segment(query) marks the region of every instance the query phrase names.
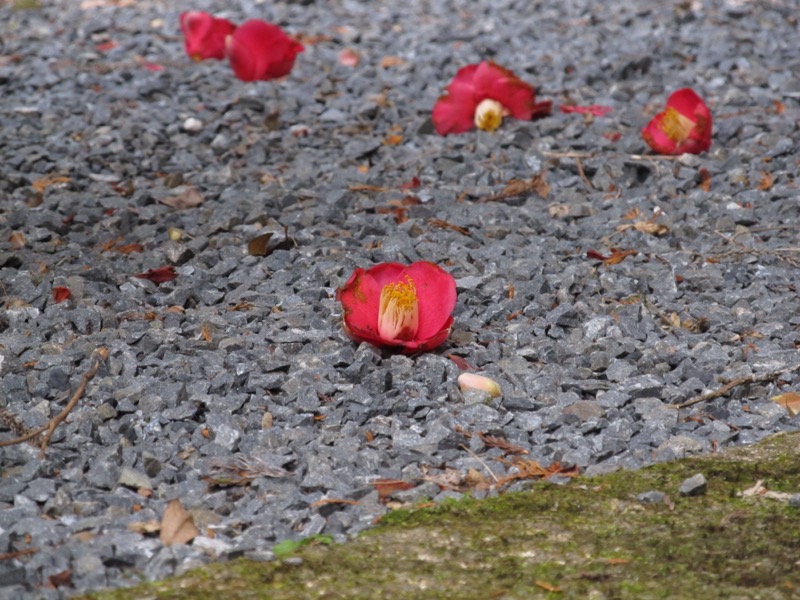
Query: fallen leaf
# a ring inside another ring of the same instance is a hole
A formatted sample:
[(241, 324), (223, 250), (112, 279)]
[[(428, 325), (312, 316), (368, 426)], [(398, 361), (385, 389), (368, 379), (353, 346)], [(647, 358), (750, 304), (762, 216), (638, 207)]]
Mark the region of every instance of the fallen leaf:
[(398, 189), (403, 190), (407, 190), (419, 188), (421, 186), (421, 182), (418, 177), (415, 176), (410, 180), (401, 184)]
[(189, 186), (178, 194), (160, 199), (160, 202), (177, 210), (187, 209), (196, 207), (203, 203), (204, 199), (203, 197), (197, 189)]
[(602, 134), (603, 137), (613, 142), (617, 142), (621, 139), (622, 135), (620, 132), (606, 132)]
[(612, 265), (620, 263), (628, 256), (632, 256), (638, 254), (636, 250), (621, 250), (617, 248), (612, 248), (609, 255), (605, 256), (593, 250), (587, 250), (586, 254), (587, 258), (601, 261), (606, 265)]
[(114, 247), (111, 249), (121, 254), (126, 255), (133, 253), (139, 253), (143, 251), (144, 247), (138, 243), (135, 242)]
[(323, 498), (308, 505), (312, 508), (334, 504), (357, 505), (359, 504), (359, 501), (350, 499), (332, 498)]
[(355, 184), (348, 187), (349, 191), (366, 192), (382, 192), (389, 191), (389, 188), (374, 185), (366, 184)]
[(268, 248), (269, 242), (273, 235), (272, 231), (259, 235), (248, 242), (248, 253), (252, 256), (268, 256)]
[(441, 228), (450, 229), (468, 237), (470, 234), (469, 230), (463, 227), (461, 227), (440, 219), (430, 218), (427, 223), (433, 226)]
[(527, 180), (519, 180), (513, 179), (508, 182), (503, 190), (497, 194), (490, 196), (483, 197), (478, 199), (479, 202), (496, 201), (505, 200), (509, 198), (527, 196), (531, 194), (536, 194), (545, 199), (549, 196), (550, 187), (546, 179), (546, 171), (543, 172)]
[(454, 362), (458, 368), (465, 371), (474, 370), (472, 366), (463, 358), (459, 356), (452, 354), (448, 354), (447, 356), (450, 360)]
[(201, 336), (206, 343), (211, 343), (213, 339), (212, 326), (208, 322), (204, 322), (201, 327)]
[(27, 241), (25, 236), (20, 232), (15, 231), (10, 234), (9, 238), (9, 242), (14, 249), (21, 249), (26, 245)]
[(142, 535), (154, 533), (160, 531), (161, 527), (161, 523), (155, 519), (145, 521), (138, 521), (132, 522), (127, 525), (127, 529), (132, 532), (142, 534)]
[(162, 518), (160, 529), (160, 540), (166, 546), (171, 546), (177, 544), (186, 544), (196, 537), (200, 533), (195, 525), (192, 517), (181, 504), (180, 500), (176, 498), (172, 500), (168, 503)]
[(761, 175), (757, 189), (761, 191), (767, 191), (771, 189), (774, 183), (774, 178), (772, 174), (762, 170)]
[(553, 218), (566, 218), (570, 213), (570, 208), (569, 204), (563, 204), (555, 203), (548, 206), (548, 214)]
[(401, 480), (394, 480), (383, 479), (370, 482), (378, 492), (379, 498), (382, 502), (388, 500), (392, 494), (398, 491), (408, 490), (416, 487), (416, 484)]
[(99, 43), (95, 45), (96, 50), (101, 52), (105, 52), (117, 47), (117, 43), (112, 40), (107, 40), (109, 41)]
[(631, 229), (644, 233), (656, 236), (661, 236), (665, 235), (669, 232), (669, 228), (666, 225), (655, 222), (655, 220), (651, 219), (644, 221), (638, 221), (632, 224), (623, 224), (616, 227), (617, 232), (622, 232)]
[(401, 134), (388, 134), (384, 139), (382, 143), (389, 146), (401, 144), (404, 138)]
[(71, 182), (70, 177), (54, 174), (50, 174), (38, 179), (31, 184), (32, 188), (39, 193), (44, 192), (48, 187), (59, 184), (67, 184)]
[(795, 416), (800, 414), (800, 394), (796, 392), (788, 392), (771, 397), (770, 399), (786, 409), (790, 416)]
[(711, 185), (711, 174), (705, 167), (701, 167), (698, 171), (696, 178), (701, 189), (705, 192), (709, 192)]
[(401, 57), (395, 56), (384, 56), (379, 63), (382, 68), (389, 68), (404, 65), (407, 61)]
[(590, 105), (586, 106), (572, 105), (560, 105), (559, 109), (563, 113), (569, 113), (588, 114), (600, 117), (605, 116), (614, 110), (612, 107), (600, 105)]
[(340, 64), (344, 66), (351, 67), (355, 67), (359, 65), (360, 59), (360, 54), (355, 50), (351, 48), (345, 48), (339, 52), (338, 59)]
[(64, 286), (57, 286), (52, 289), (52, 291), (54, 302), (58, 304), (71, 298), (71, 292), (69, 288)]
[(486, 446), (491, 447), (499, 448), (506, 454), (529, 454), (528, 450), (519, 446), (517, 446), (500, 437), (492, 436), (483, 432), (478, 432), (479, 438), (483, 441)]
[(69, 568), (65, 570), (60, 572), (52, 575), (48, 577), (48, 581), (49, 587), (55, 588), (66, 587), (72, 587), (73, 585), (71, 577), (72, 577), (72, 572)]
[(175, 267), (170, 265), (152, 269), (133, 276), (137, 278), (147, 279), (156, 284), (170, 281), (176, 278), (177, 274), (175, 270)]

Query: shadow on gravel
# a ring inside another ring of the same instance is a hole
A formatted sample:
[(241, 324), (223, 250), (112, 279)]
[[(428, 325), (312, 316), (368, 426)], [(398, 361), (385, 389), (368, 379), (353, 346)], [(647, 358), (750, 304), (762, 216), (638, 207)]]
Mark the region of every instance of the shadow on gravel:
[[(797, 598), (800, 594), (797, 572), (800, 553), (800, 434), (777, 435), (758, 445), (732, 450), (713, 456), (661, 464), (641, 470), (576, 480), (569, 485), (534, 484), (529, 491), (512, 493), (482, 501), (464, 500), (426, 509), (397, 511), (385, 517), (382, 525), (347, 544), (327, 545), (324, 539), (309, 542), (281, 560), (265, 563), (235, 561), (196, 570), (178, 578), (83, 597), (104, 600), (120, 599), (371, 598), (415, 599), (424, 598), (612, 598), (627, 599)], [(708, 486), (693, 489), (692, 496), (679, 493), (682, 482), (696, 474), (704, 474)], [(759, 481), (763, 483), (762, 494), (741, 495)]]

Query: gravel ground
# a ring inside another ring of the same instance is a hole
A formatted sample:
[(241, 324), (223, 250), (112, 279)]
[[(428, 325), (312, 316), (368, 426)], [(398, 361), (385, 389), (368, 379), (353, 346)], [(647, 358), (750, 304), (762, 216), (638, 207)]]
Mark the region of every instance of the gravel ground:
[[(0, 5), (0, 282), (0, 404), (27, 428), (39, 427), (65, 407), (102, 347), (109, 355), (66, 420), (56, 430), (43, 458), (27, 443), (0, 448), (0, 553), (24, 552), (0, 561), (0, 597), (64, 598), (72, 593), (167, 576), (212, 560), (241, 556), (268, 559), (275, 543), (321, 533), (340, 540), (369, 526), (394, 504), (458, 496), (472, 485), (480, 497), (492, 478), (520, 474), (492, 437), (529, 451), (523, 458), (594, 474), (745, 444), (799, 424), (768, 397), (800, 387), (798, 268), (800, 57), (796, 8), (791, 1), (695, 0), (690, 2), (488, 1), (198, 2), (191, 6), (241, 21), (257, 16), (277, 23), (307, 43), (290, 77), (278, 82), (241, 83), (224, 62), (191, 63), (183, 53), (176, 2), (42, 1), (43, 8), (23, 11)], [(334, 294), (357, 266), (417, 260), (435, 261), (456, 277), (459, 297), (450, 341), (434, 352), (408, 357), (347, 340)], [(536, 122), (506, 121), (498, 132), (442, 137), (432, 134), (429, 110), (460, 66), (491, 58), (536, 85), (540, 99), (612, 106), (611, 115), (592, 119), (559, 112)], [(711, 152), (672, 160), (652, 157), (638, 133), (673, 90), (690, 85), (706, 99), (716, 119)], [(178, 498), (202, 532), (190, 545), (166, 546), (142, 524), (160, 519), (169, 500)], [(458, 391), (459, 366), (447, 355), (456, 355), (504, 387), (499, 399)], [(683, 409), (673, 407), (738, 377), (789, 372)], [(286, 230), (293, 240), (264, 257), (248, 254), (248, 241), (267, 231), (280, 243)], [(510, 180), (538, 177), (550, 190), (497, 198)], [(174, 265), (178, 278), (159, 284), (132, 276), (162, 266)], [(608, 266), (586, 256), (589, 249), (607, 255), (613, 247), (637, 252)], [(411, 483), (387, 499), (372, 482), (384, 478)], [(348, 47), (361, 54), (357, 68), (339, 64), (338, 54)], [(650, 220), (665, 227), (660, 237), (629, 226)], [(53, 288), (68, 287), (72, 298), (56, 304)], [(243, 485), (211, 485), (238, 475)], [(15, 437), (7, 422), (0, 439)]]

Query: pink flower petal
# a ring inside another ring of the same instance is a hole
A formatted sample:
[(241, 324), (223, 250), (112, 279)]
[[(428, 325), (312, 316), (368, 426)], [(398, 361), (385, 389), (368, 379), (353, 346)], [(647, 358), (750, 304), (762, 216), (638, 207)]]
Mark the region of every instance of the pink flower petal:
[(535, 90), (531, 85), (517, 78), (513, 72), (490, 61), (483, 61), (477, 68), (474, 79), (476, 94), (479, 99), (490, 98), (498, 101), (506, 108), (511, 115), (520, 120), (530, 120), (535, 102)]
[(419, 306), (419, 319), (418, 338), (425, 340), (437, 335), (445, 326), (456, 304), (456, 285), (452, 276), (435, 264), (428, 262), (415, 262), (406, 269), (404, 275), (408, 275), (414, 283), (416, 288)]
[(189, 11), (180, 14), (180, 25), (184, 35), (184, 43), (186, 54), (194, 60), (216, 59), (221, 61), (225, 56), (225, 38), (235, 31), (236, 25), (226, 19), (216, 18), (208, 13), (200, 11)]
[(441, 135), (464, 133), (470, 130), (474, 127), (474, 115), (477, 104), (472, 97), (466, 98), (462, 96), (457, 96), (453, 94), (447, 94), (439, 98), (434, 106), (432, 114), (432, 118), (435, 129)]
[(231, 66), (237, 78), (243, 81), (269, 80), (285, 76), (293, 69), (296, 55), (304, 50), (302, 44), (287, 36), (279, 26), (259, 20), (249, 20), (237, 28), (226, 40), (227, 55)]

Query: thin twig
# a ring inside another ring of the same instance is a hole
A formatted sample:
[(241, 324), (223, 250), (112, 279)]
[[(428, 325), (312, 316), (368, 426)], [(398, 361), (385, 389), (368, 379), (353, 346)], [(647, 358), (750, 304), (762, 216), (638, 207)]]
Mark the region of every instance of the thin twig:
[(581, 158), (576, 158), (576, 163), (579, 175), (587, 187), (591, 191), (596, 191), (594, 187), (590, 181), (585, 174)]
[(101, 364), (103, 364), (107, 358), (109, 353), (108, 349), (104, 347), (100, 347), (92, 354), (90, 367), (81, 380), (80, 384), (63, 410), (45, 425), (33, 430), (22, 436), (6, 441), (0, 441), (0, 447), (19, 444), (34, 438), (42, 433), (47, 432), (40, 444), (40, 456), (44, 457), (45, 450), (57, 426), (64, 421), (83, 395), (89, 382), (96, 374)]
[(738, 378), (732, 380), (716, 390), (702, 394), (675, 406), (678, 409), (686, 408), (693, 405), (720, 397), (725, 395), (736, 387), (753, 383), (762, 383), (774, 381), (786, 374), (800, 370), (800, 364), (780, 370), (758, 375), (751, 375)]
[(480, 463), (492, 477), (496, 483), (499, 483), (500, 481), (490, 468), (487, 463), (483, 460), (467, 446), (462, 444), (460, 447), (467, 451), (470, 455)]
[(32, 554), (39, 552), (39, 548), (28, 548), (19, 550), (0, 554), (0, 561), (15, 559), (21, 556)]

